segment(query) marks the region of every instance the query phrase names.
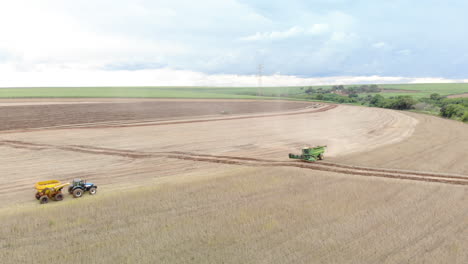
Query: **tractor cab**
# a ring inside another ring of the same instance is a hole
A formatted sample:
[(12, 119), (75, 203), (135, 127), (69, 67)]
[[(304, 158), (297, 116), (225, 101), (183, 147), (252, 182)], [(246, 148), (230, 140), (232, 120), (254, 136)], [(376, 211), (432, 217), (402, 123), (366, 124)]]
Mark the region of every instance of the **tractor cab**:
[(70, 186), (68, 192), (73, 195), (76, 198), (81, 197), (83, 193), (87, 191), (92, 195), (96, 194), (97, 190), (97, 186), (90, 182), (86, 182), (86, 180), (83, 180), (79, 178), (74, 178)]
[(90, 182), (86, 182), (86, 180), (82, 180), (82, 179), (77, 178), (73, 180), (72, 185), (74, 187), (88, 188), (94, 185), (94, 184)]
[(72, 184), (73, 187), (82, 186), (84, 186), (86, 181), (81, 180), (83, 179), (75, 178), (77, 179), (73, 179)]

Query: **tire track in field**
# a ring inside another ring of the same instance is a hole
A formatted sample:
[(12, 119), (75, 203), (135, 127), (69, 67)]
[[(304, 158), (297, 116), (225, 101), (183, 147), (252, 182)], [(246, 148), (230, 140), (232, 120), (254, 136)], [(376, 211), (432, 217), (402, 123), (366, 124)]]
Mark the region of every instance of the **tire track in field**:
[(146, 152), (130, 150), (126, 150), (80, 145), (74, 145), (60, 146), (19, 141), (3, 140), (0, 145), (38, 151), (46, 149), (79, 152), (88, 154), (117, 156), (127, 158), (138, 159), (162, 157), (174, 159), (187, 160), (199, 162), (205, 162), (258, 167), (292, 167), (339, 173), (343, 174), (376, 177), (432, 182), (461, 185), (468, 185), (468, 176), (442, 173), (436, 173), (412, 171), (392, 169), (374, 168), (326, 162), (320, 162), (310, 163), (299, 161), (283, 161), (243, 157), (203, 154), (176, 151), (168, 152)]
[[(75, 147), (90, 149), (107, 152), (118, 153), (123, 156), (128, 155), (134, 155), (142, 157), (149, 154), (164, 155), (171, 155), (175, 157), (179, 155), (183, 156), (213, 158), (231, 160), (237, 161), (256, 162), (281, 163), (286, 163), (282, 161), (275, 160), (233, 156), (219, 155), (202, 154), (190, 152), (173, 151), (167, 152), (146, 152), (127, 150), (118, 150), (110, 148), (76, 145), (72, 145)], [(450, 174), (438, 173), (425, 172), (401, 170), (391, 169), (375, 168), (342, 164), (321, 161), (316, 163), (307, 163), (299, 162), (302, 164), (312, 164), (325, 167), (333, 167), (345, 169), (369, 171), (383, 173), (394, 173), (405, 174), (429, 177), (436, 177), (452, 179), (459, 179), (463, 180), (468, 179), (468, 176)], [(287, 163), (298, 163), (295, 161), (290, 161)]]
[(158, 122), (145, 120), (136, 120), (131, 122), (119, 121), (82, 124), (37, 128), (14, 130), (10, 130), (0, 131), (0, 134), (23, 133), (27, 132), (48, 131), (54, 130), (55, 131), (59, 130), (94, 129), (120, 128), (131, 127), (158, 126), (197, 123), (223, 121), (247, 119), (274, 117), (306, 114), (324, 112), (335, 108), (339, 105), (329, 104), (317, 109), (307, 110), (302, 109), (298, 111), (267, 114), (259, 114), (230, 117), (216, 118), (194, 119), (190, 120), (168, 121), (162, 121)]

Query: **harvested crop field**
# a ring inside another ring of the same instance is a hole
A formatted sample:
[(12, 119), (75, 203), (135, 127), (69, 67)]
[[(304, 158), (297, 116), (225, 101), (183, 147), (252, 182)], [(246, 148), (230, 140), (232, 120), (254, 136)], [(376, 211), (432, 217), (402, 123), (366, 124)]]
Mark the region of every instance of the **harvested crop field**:
[[(41, 253), (50, 246), (46, 234), (51, 234), (62, 243), (54, 248), (69, 262), (81, 261), (79, 252), (88, 252), (106, 262), (172, 263), (177, 262), (212, 263), (418, 263), (467, 262), (468, 205), (466, 201), (468, 184), (468, 126), (462, 123), (424, 115), (382, 109), (306, 102), (273, 101), (173, 100), (147, 100), (123, 99), (117, 102), (103, 99), (63, 100), (42, 100), (41, 105), (35, 100), (6, 100), (10, 105), (0, 103), (1, 128), (0, 135), (0, 198), (3, 202), (0, 206), (0, 257), (12, 262), (49, 262), (50, 256)], [(89, 179), (99, 185), (99, 195), (77, 199), (66, 197), (64, 201), (40, 206), (34, 198), (33, 183), (50, 178), (67, 181), (77, 177)], [(328, 144), (325, 162), (306, 163), (287, 159), (288, 152), (298, 153), (303, 146)], [(77, 219), (66, 211), (82, 212)], [(91, 235), (93, 243), (83, 242)], [(15, 105), (29, 102), (35, 105)]]

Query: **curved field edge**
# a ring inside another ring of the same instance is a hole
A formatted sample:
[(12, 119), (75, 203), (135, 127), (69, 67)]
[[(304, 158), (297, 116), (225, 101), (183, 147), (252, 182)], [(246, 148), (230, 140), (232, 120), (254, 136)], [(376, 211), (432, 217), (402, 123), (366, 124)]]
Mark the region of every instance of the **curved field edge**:
[(358, 166), (372, 166), (407, 170), (428, 171), (444, 173), (468, 174), (468, 155), (467, 151), (468, 147), (468, 126), (458, 121), (443, 118), (431, 115), (406, 111), (400, 111), (401, 113), (414, 118), (418, 120), (418, 124), (411, 136), (399, 142), (389, 145), (385, 145), (369, 151), (363, 155), (347, 155), (335, 158), (335, 162)]

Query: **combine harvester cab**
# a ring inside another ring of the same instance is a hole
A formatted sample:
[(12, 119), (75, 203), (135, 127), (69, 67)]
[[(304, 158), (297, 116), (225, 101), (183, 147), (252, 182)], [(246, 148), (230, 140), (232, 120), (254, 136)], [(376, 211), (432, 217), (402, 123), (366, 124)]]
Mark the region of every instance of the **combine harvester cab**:
[(324, 153), (327, 146), (319, 146), (315, 147), (306, 147), (302, 149), (302, 154), (298, 155), (290, 153), (289, 156), (290, 159), (298, 159), (309, 162), (314, 162), (318, 160), (323, 160), (324, 158)]

